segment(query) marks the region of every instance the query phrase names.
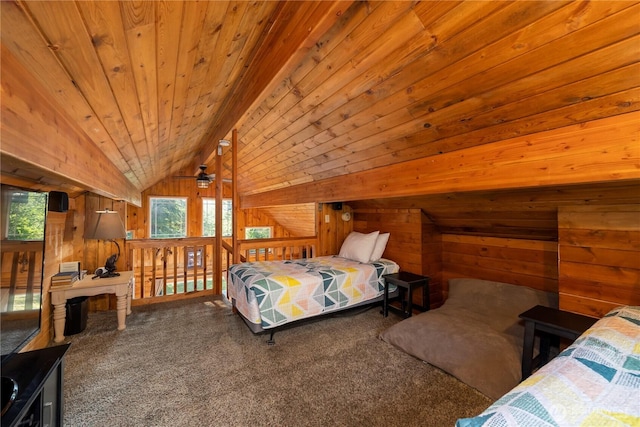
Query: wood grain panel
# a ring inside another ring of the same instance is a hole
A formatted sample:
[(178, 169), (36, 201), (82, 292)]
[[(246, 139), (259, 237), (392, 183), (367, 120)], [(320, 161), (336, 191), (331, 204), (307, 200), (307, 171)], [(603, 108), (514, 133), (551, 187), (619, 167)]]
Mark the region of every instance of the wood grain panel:
[(640, 247), (638, 243), (640, 238), (640, 203), (626, 205), (563, 207), (559, 209), (559, 288), (561, 293), (560, 304), (561, 308), (579, 313), (603, 316), (612, 306), (624, 304), (640, 305)]
[[(50, 103), (45, 90), (38, 82), (30, 79), (28, 73), (17, 64), (12, 54), (2, 48), (2, 67), (3, 71), (1, 83), (2, 93), (2, 145), (0, 149), (4, 158), (11, 159), (37, 167), (46, 173), (36, 176), (52, 176), (57, 180), (69, 180), (72, 185), (95, 188), (97, 192), (114, 198), (122, 194), (133, 203), (139, 203), (139, 192), (125, 177), (103, 152), (93, 144), (84, 132), (78, 128), (76, 122), (59, 111), (59, 105)], [(59, 138), (64, 138), (64, 144), (57, 143)], [(69, 175), (75, 176), (74, 180), (67, 179)]]
[(443, 281), (443, 246), (442, 235), (437, 224), (423, 212), (421, 212), (422, 232), (422, 274), (426, 275), (430, 277), (429, 287), (430, 293), (430, 308), (438, 308), (444, 302)]
[[(430, 280), (429, 290), (431, 307), (435, 308), (442, 304), (441, 260), (441, 247), (440, 234), (433, 223), (418, 209), (355, 209), (354, 214), (354, 231), (366, 233), (377, 231), (391, 233), (383, 257), (398, 262), (401, 270), (429, 276)], [(423, 304), (421, 295), (415, 294), (414, 299), (415, 303), (419, 305)]]
[(277, 190), (241, 197), (241, 207), (247, 207), (295, 202), (302, 203), (318, 199), (331, 201), (344, 200), (360, 200), (380, 197), (383, 193), (386, 197), (455, 192), (463, 191), (516, 188), (527, 188), (549, 185), (565, 185), (569, 183), (601, 182), (640, 178), (640, 154), (638, 141), (640, 117), (639, 113), (629, 113), (610, 118), (540, 133), (533, 137), (526, 136), (403, 163), (378, 170), (372, 170), (324, 180), (311, 184), (297, 185), (281, 191)]
[[(159, 158), (155, 154), (163, 148), (160, 144), (158, 130), (158, 110), (159, 110), (156, 54), (157, 50), (156, 39), (156, 2), (121, 2), (119, 7), (122, 18), (122, 31), (127, 44), (122, 54), (129, 56), (131, 66), (130, 73), (135, 85), (135, 94), (140, 112), (129, 119), (135, 119), (144, 133), (144, 139), (135, 141), (135, 147), (141, 154), (141, 165), (151, 178), (159, 175)], [(147, 179), (147, 183), (153, 183), (154, 179)]]
[(73, 83), (88, 101), (92, 109), (108, 131), (117, 147), (116, 151), (110, 148), (110, 153), (114, 158), (119, 157), (124, 153), (125, 158), (134, 155), (129, 151), (132, 146), (131, 138), (122, 118), (119, 108), (108, 81), (102, 70), (100, 60), (93, 47), (93, 43), (88, 35), (76, 3), (72, 2), (28, 2), (29, 14), (39, 22), (38, 28), (52, 53), (57, 59), (68, 75), (73, 75)]
[[(442, 238), (443, 242), (443, 280), (459, 277), (470, 277), (479, 279), (496, 281), (525, 286), (550, 292), (558, 292), (557, 244), (550, 242), (546, 242), (531, 240), (507, 239), (488, 237), (460, 236), (445, 234)], [(447, 292), (449, 287), (444, 287)]]
[[(439, 165), (444, 155), (486, 145), (502, 150), (499, 142), (528, 137), (528, 143), (505, 150), (505, 156), (533, 153), (550, 157), (547, 165), (522, 164), (546, 172), (512, 183), (522, 166), (502, 170), (507, 178), (495, 176), (483, 188), (570, 184), (628, 179), (627, 161), (636, 169), (637, 155), (627, 147), (638, 140), (626, 137), (600, 147), (607, 153), (580, 151), (594, 147), (576, 135), (567, 146), (538, 146), (537, 141), (556, 129), (560, 134), (573, 125), (586, 134), (597, 121), (639, 111), (638, 52), (640, 29), (636, 23), (640, 5), (637, 1), (595, 2), (577, 0), (565, 2), (390, 1), (382, 2), (323, 1), (237, 2), (160, 2), (2, 1), (2, 46), (19, 62), (18, 69), (7, 71), (40, 83), (43, 97), (81, 130), (139, 192), (176, 173), (192, 173), (201, 162), (212, 164), (217, 141), (237, 129), (239, 160), (236, 170), (238, 190), (246, 196), (289, 187), (286, 204), (298, 204), (298, 184), (325, 186), (327, 179), (370, 171), (382, 181), (358, 177), (377, 189), (363, 198), (382, 197), (425, 193), (424, 178), (396, 173), (396, 167), (409, 172), (413, 161), (424, 160), (424, 166)], [(484, 157), (472, 156), (482, 171), (456, 159), (446, 167), (461, 173), (449, 176), (459, 185), (431, 190), (442, 192), (472, 190), (460, 184), (484, 177)], [(520, 227), (519, 237), (543, 238), (553, 234), (547, 223)], [(55, 185), (56, 178), (45, 173), (38, 182), (30, 171), (18, 169), (13, 174), (37, 185)], [(83, 183), (87, 191), (103, 194), (76, 175), (78, 168), (65, 171), (66, 181)], [(349, 200), (362, 193), (359, 185), (341, 185), (350, 190), (336, 200)], [(51, 146), (65, 147), (65, 137), (50, 132)], [(334, 201), (328, 193), (301, 202), (310, 203)], [(19, 135), (25, 130), (14, 121), (8, 134)], [(510, 235), (508, 225), (499, 235)], [(34, 116), (34, 128), (42, 127)]]
[(102, 65), (114, 96), (122, 113), (122, 118), (130, 135), (132, 144), (127, 146), (130, 168), (143, 179), (147, 176), (148, 172), (141, 163), (149, 154), (146, 144), (143, 122), (138, 119), (141, 115), (140, 106), (138, 101), (132, 67), (127, 48), (127, 41), (122, 28), (120, 9), (116, 2), (79, 2), (78, 7), (91, 38), (93, 45)]
[[(65, 113), (95, 142), (121, 171), (127, 171), (128, 167), (125, 159), (116, 155), (116, 146), (102, 123), (95, 115), (93, 111), (73, 82), (62, 68), (48, 46), (43, 42), (40, 34), (32, 30), (32, 24), (27, 12), (14, 2), (6, 1), (0, 3), (2, 24), (0, 28), (2, 32), (2, 56), (3, 60), (2, 73), (3, 81), (6, 73), (18, 74), (25, 80), (33, 79), (40, 88), (45, 91), (50, 98), (47, 102), (53, 105), (65, 106)], [(10, 52), (20, 63), (14, 71), (12, 65), (5, 61), (6, 56)], [(133, 174), (124, 173), (134, 186), (139, 186), (141, 181)], [(68, 177), (74, 175), (67, 173)]]

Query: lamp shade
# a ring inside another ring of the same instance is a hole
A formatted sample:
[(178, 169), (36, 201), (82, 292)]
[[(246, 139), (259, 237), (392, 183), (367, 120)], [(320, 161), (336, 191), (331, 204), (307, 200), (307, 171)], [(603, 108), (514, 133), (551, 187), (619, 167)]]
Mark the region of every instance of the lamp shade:
[(105, 240), (111, 240), (115, 239), (126, 238), (126, 231), (118, 213), (116, 212), (106, 210), (98, 212), (97, 220), (94, 226), (90, 228), (86, 238), (90, 239)]

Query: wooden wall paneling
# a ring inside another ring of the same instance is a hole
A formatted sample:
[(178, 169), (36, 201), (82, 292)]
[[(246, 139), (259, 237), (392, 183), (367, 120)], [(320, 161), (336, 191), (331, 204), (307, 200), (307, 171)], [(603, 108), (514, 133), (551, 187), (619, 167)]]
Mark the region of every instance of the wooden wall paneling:
[(316, 236), (316, 203), (306, 203), (304, 204), (292, 204), (277, 206), (268, 206), (259, 209), (267, 213), (278, 223), (285, 227), (292, 236), (301, 237)]
[(430, 293), (430, 308), (436, 308), (441, 306), (444, 301), (442, 272), (443, 268), (442, 263), (442, 234), (439, 230), (439, 227), (423, 212), (421, 212), (422, 222), (422, 274), (426, 275), (430, 277), (429, 287)]
[[(195, 178), (183, 178), (190, 175), (186, 173), (162, 180), (145, 190), (142, 194), (142, 202), (140, 207), (128, 205), (128, 218), (132, 220), (132, 224), (127, 224), (128, 230), (134, 230), (134, 238), (139, 239), (148, 238), (149, 230), (149, 197), (187, 197), (187, 237), (199, 237), (202, 233), (202, 198), (206, 198), (215, 199), (215, 185), (211, 185), (206, 189), (201, 189), (197, 188)], [(231, 188), (226, 183), (223, 187), (224, 198), (231, 198)]]
[(201, 197), (189, 197), (187, 200), (187, 237), (193, 237), (202, 236), (203, 216), (203, 202)]
[(277, 221), (265, 210), (252, 208), (253, 209), (240, 210), (244, 216), (244, 223), (243, 234), (238, 238), (242, 240), (246, 238), (244, 233), (247, 227), (253, 227), (268, 226), (272, 227), (272, 238), (289, 237), (295, 237), (289, 231), (287, 227)]
[(618, 305), (640, 305), (640, 203), (636, 204), (600, 206), (571, 206), (561, 207), (558, 212), (559, 234), (559, 279), (560, 307), (569, 311), (599, 317)]
[[(354, 213), (354, 231), (365, 233), (376, 231), (389, 232), (390, 236), (383, 257), (395, 261), (399, 265), (401, 270), (429, 276), (433, 278), (433, 286), (430, 286), (431, 302), (432, 307), (438, 306), (442, 300), (439, 283), (438, 273), (440, 266), (437, 261), (438, 254), (425, 254), (426, 248), (433, 249), (438, 247), (438, 238), (434, 230), (434, 225), (425, 217), (419, 209), (356, 209)], [(415, 294), (414, 299), (415, 303), (421, 305), (423, 304), (421, 295)]]
[(501, 282), (524, 286), (549, 292), (558, 292), (557, 243), (543, 241), (446, 234), (442, 236), (443, 242), (443, 282), (445, 295), (448, 294), (448, 280), (452, 278), (467, 277)]
[(390, 233), (389, 240), (383, 257), (394, 260), (404, 270), (419, 274), (423, 274), (422, 263), (422, 219), (419, 209), (355, 209), (353, 231), (366, 232), (378, 231)]
[(378, 230), (382, 232), (390, 232), (390, 237), (383, 256), (398, 263), (401, 269), (418, 274), (423, 274), (422, 253), (422, 219), (420, 210), (414, 209), (376, 209), (372, 210), (354, 210), (354, 231), (366, 233)]
[(342, 213), (350, 209), (343, 204), (341, 210), (334, 209), (332, 203), (319, 203), (316, 219), (319, 243), (320, 248), (316, 248), (317, 252), (317, 256), (334, 255), (338, 254), (343, 241), (350, 232), (355, 229), (353, 220), (348, 222), (344, 222), (341, 217)]

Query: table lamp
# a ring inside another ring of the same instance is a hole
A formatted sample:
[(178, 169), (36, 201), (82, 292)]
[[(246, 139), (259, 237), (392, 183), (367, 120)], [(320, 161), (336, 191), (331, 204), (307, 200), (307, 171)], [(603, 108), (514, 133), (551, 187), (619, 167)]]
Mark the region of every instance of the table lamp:
[(97, 271), (94, 278), (98, 277), (102, 278), (120, 276), (116, 271), (116, 263), (120, 255), (120, 247), (115, 239), (121, 239), (126, 238), (126, 231), (118, 213), (114, 211), (110, 211), (107, 209), (103, 211), (97, 211), (97, 220), (94, 226), (90, 228), (86, 238), (90, 239), (110, 241), (116, 244), (118, 254), (114, 254), (107, 258), (104, 269), (99, 275)]

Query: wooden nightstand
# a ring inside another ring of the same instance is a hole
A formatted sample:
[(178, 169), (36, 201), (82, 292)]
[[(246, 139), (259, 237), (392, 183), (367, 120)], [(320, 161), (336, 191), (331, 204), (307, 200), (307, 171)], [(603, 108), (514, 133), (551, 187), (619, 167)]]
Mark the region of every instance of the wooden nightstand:
[[(412, 298), (414, 290), (422, 288), (423, 306), (419, 308), (423, 311), (428, 311), (430, 306), (429, 293), (429, 283), (430, 277), (419, 275), (413, 273), (401, 271), (401, 272), (392, 274), (384, 275), (385, 284), (383, 308), (383, 314), (386, 318), (389, 310), (395, 310), (405, 317), (411, 317), (413, 308)], [(404, 295), (402, 298), (402, 310), (389, 305), (389, 301), (388, 292), (389, 284), (393, 284), (399, 287)]]
[(575, 340), (598, 320), (590, 317), (539, 305), (538, 305), (518, 315), (525, 321), (525, 329), (522, 360), (522, 381), (530, 376), (534, 368), (533, 349), (536, 332), (540, 332), (540, 353), (536, 364), (538, 368), (542, 366), (548, 362), (550, 349), (552, 345), (558, 350), (559, 344), (559, 339), (564, 338)]

